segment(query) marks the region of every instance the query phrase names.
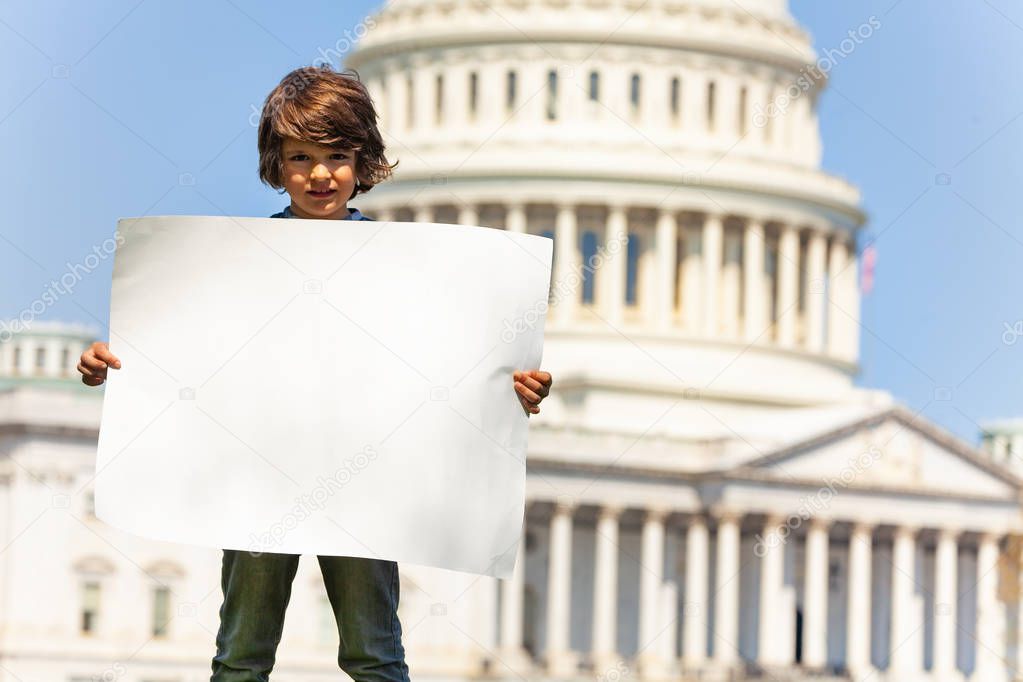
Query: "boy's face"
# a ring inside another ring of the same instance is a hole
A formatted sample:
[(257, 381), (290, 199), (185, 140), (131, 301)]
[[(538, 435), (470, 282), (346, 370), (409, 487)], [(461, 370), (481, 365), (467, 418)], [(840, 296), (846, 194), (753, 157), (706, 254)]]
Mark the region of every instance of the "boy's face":
[(355, 169), (357, 152), (354, 150), (325, 146), (288, 137), (282, 142), (283, 176), (285, 189), (291, 197), (291, 210), (297, 217), (317, 219), (343, 219), (349, 215), (347, 201), (355, 187), (356, 177)]

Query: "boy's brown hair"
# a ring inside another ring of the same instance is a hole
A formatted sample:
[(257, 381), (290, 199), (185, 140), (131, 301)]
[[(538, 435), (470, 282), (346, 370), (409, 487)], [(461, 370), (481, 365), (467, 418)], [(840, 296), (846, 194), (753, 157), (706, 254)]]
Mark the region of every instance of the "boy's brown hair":
[(283, 192), (283, 163), (281, 148), (284, 137), (293, 137), (303, 141), (357, 150), (355, 171), (358, 184), (349, 199), (371, 188), (388, 177), (397, 163), (389, 164), (384, 155), (384, 144), (377, 126), (377, 115), (370, 94), (354, 69), (337, 72), (328, 63), (318, 67), (301, 67), (285, 75), (265, 99), (258, 129), (259, 175), (262, 182)]

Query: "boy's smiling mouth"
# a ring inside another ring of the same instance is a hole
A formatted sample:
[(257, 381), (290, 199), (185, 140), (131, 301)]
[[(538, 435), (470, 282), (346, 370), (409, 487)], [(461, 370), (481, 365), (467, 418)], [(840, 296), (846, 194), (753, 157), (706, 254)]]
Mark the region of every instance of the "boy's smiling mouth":
[(325, 190), (311, 190), (306, 193), (313, 197), (317, 199), (323, 199), (328, 198), (332, 196), (337, 192), (333, 189), (327, 189)]

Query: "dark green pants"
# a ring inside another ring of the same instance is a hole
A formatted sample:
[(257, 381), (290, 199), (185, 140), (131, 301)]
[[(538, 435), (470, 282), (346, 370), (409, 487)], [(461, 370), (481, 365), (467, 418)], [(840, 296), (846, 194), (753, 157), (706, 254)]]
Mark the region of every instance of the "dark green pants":
[[(223, 550), (222, 579), (223, 602), (220, 611), (220, 625), (216, 640), (217, 652), (212, 662), (213, 673), (210, 682), (268, 682), (282, 633), (285, 615), (300, 555), (272, 553), (255, 554), (239, 550)], [(341, 669), (357, 682), (410, 682), (401, 637), (402, 631), (398, 616), (399, 580), (397, 562), (353, 557), (317, 556), (327, 593), (339, 630), (340, 642), (337, 662)]]

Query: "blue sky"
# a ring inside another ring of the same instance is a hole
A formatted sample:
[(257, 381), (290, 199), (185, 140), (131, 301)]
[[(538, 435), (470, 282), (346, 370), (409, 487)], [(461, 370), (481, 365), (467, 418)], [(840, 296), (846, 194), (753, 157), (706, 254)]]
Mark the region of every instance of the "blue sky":
[[(0, 145), (5, 151), (0, 186), (7, 217), (0, 228), (0, 320), (18, 316), (75, 264), (83, 275), (70, 293), (48, 302), (38, 318), (102, 324), (108, 317), (111, 257), (99, 245), (113, 234), (117, 218), (145, 214), (200, 214), (269, 215), (287, 202), (257, 181), (254, 115), (268, 90), (290, 69), (311, 62), (344, 37), (378, 3), (309, 1), (299, 11), (281, 12), (279, 3), (236, 0), (6, 3), (0, 7)], [(1023, 372), (1023, 339), (1005, 331), (1023, 323), (1023, 307), (1015, 298), (1023, 288), (1023, 234), (1017, 215), (1021, 171), (1014, 154), (1023, 147), (1023, 93), (1017, 47), (1023, 34), (1023, 6), (1010, 0), (941, 0), (888, 0), (833, 1), (792, 0), (793, 14), (813, 34), (817, 48), (838, 47), (848, 32), (876, 17), (881, 28), (836, 65), (821, 105), (825, 168), (860, 186), (869, 220), (861, 240), (875, 237), (879, 256), (874, 290), (863, 302), (861, 385), (887, 388), (903, 403), (969, 441), (976, 441), (980, 420), (1023, 414), (1016, 378)]]

